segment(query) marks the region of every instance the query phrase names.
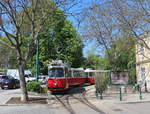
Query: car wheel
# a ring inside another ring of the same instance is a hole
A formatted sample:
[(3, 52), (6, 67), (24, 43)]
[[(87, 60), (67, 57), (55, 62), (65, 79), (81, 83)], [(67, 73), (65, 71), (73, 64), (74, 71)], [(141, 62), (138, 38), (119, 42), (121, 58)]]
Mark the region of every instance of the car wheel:
[(17, 86), (15, 85), (14, 84), (13, 89), (16, 89)]
[(4, 87), (1, 87), (1, 89), (4, 89)]

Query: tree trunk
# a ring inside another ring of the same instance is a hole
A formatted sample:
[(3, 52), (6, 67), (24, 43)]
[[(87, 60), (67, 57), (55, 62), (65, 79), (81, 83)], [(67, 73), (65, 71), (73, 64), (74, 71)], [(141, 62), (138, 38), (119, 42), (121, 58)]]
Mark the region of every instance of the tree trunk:
[(19, 71), (20, 85), (22, 93), (21, 100), (21, 101), (26, 102), (27, 102), (28, 99), (28, 95), (26, 85), (24, 74), (24, 70), (26, 70), (24, 68), (25, 64), (24, 66), (24, 61), (23, 60), (19, 60)]

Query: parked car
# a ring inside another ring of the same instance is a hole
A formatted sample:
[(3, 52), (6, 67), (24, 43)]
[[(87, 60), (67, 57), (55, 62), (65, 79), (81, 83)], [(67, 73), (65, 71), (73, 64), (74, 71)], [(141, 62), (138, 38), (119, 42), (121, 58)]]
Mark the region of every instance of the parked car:
[(5, 79), (6, 76), (2, 75), (0, 75), (0, 86), (2, 81), (4, 79)]
[(31, 77), (27, 76), (29, 77), (25, 77), (26, 82), (36, 81), (36, 78), (35, 77)]
[(44, 83), (42, 84), (46, 84), (47, 81), (47, 77), (49, 76), (45, 75), (39, 75), (38, 77), (38, 81)]
[(19, 80), (14, 78), (10, 76), (1, 76), (0, 79), (0, 86), (2, 89), (6, 88), (10, 89), (11, 88), (19, 88), (20, 86), (20, 81)]

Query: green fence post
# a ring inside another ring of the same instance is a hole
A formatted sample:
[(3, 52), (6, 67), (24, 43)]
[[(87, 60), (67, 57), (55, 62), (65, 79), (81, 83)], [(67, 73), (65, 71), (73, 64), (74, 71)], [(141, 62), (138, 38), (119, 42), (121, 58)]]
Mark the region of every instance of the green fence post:
[(103, 99), (103, 94), (102, 96), (103, 92), (101, 90), (100, 93), (100, 99)]
[(96, 88), (95, 95), (96, 93), (96, 98), (98, 98), (98, 92)]
[(122, 101), (122, 93), (121, 86), (119, 89), (120, 101)]
[(139, 95), (140, 99), (141, 101), (142, 99), (142, 92), (141, 87), (139, 87), (140, 97)]

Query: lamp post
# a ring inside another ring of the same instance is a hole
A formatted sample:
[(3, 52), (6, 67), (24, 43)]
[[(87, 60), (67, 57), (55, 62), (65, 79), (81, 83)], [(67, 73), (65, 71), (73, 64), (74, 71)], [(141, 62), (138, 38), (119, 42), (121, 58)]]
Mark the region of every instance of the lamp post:
[(36, 81), (38, 81), (39, 71), (39, 39), (37, 37), (36, 44)]

